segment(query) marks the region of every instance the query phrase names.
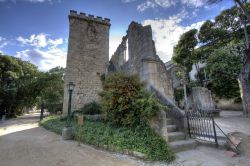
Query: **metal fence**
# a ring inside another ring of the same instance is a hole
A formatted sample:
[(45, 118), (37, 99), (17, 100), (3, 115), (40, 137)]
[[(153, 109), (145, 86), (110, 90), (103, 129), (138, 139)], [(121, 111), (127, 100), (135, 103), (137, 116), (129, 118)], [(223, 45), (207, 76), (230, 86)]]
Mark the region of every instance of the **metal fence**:
[(190, 138), (194, 138), (203, 140), (204, 141), (214, 142), (216, 146), (217, 147), (218, 147), (218, 143), (217, 136), (214, 119), (212, 114), (206, 112), (196, 111), (188, 111), (186, 114), (187, 119), (188, 131)]

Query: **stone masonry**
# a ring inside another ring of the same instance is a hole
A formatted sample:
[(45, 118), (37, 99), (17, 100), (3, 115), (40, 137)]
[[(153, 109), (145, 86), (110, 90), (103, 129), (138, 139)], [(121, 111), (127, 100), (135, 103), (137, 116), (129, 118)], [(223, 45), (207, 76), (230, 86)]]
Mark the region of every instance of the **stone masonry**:
[[(156, 53), (154, 42), (152, 39), (152, 31), (151, 26), (143, 26), (133, 21), (129, 26), (126, 37), (124, 36), (121, 43), (114, 54), (111, 58), (109, 67), (108, 69), (109, 73), (116, 72), (123, 72), (131, 74), (138, 74), (141, 80), (146, 82), (148, 90), (155, 89), (171, 103), (174, 103), (173, 90), (172, 83), (169, 74), (166, 69), (165, 64), (161, 61), (159, 57)], [(155, 117), (154, 117), (150, 123), (150, 126), (158, 133), (168, 142), (168, 138), (166, 114), (163, 110)]]
[(127, 33), (127, 35), (123, 37), (123, 39), (121, 43), (114, 54), (111, 58), (109, 68), (108, 67), (109, 72), (125, 72), (131, 74), (138, 74), (141, 80), (147, 82), (148, 89), (152, 86), (162, 94), (166, 98), (172, 101), (174, 100), (173, 93), (171, 78), (168, 73), (164, 64), (156, 53), (154, 42), (152, 39), (152, 31), (151, 26), (143, 26), (133, 21), (129, 26)]
[(69, 82), (73, 82), (76, 85), (72, 97), (72, 111), (76, 110), (82, 107), (87, 103), (94, 101), (98, 101), (99, 97), (98, 93), (101, 91), (102, 87), (100, 76), (106, 73), (106, 69), (108, 64), (109, 58), (109, 39), (110, 19), (99, 17), (95, 17), (92, 15), (88, 15), (88, 16), (84, 13), (77, 14), (77, 12), (70, 10), (69, 20), (70, 28), (69, 33), (67, 63), (65, 75), (64, 97), (63, 112), (64, 116), (67, 112), (68, 104), (69, 93), (68, 95), (67, 85)]

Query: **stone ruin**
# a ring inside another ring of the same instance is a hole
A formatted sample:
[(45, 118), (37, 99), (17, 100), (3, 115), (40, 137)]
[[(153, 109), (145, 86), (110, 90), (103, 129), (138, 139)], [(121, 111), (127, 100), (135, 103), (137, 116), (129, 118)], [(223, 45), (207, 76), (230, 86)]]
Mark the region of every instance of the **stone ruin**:
[[(169, 117), (170, 116), (180, 129), (183, 128), (183, 122), (184, 112), (175, 105), (173, 87), (174, 83), (169, 69), (165, 65), (156, 53), (155, 45), (152, 36), (152, 30), (150, 25), (144, 26), (135, 22), (131, 22), (128, 28), (127, 33), (123, 38), (117, 49), (109, 61), (109, 41), (110, 19), (88, 15), (71, 10), (69, 16), (69, 23), (70, 25), (68, 45), (67, 64), (65, 75), (63, 114), (67, 114), (69, 94), (67, 88), (67, 83), (72, 82), (76, 85), (72, 95), (72, 110), (78, 110), (88, 103), (94, 101), (100, 101), (99, 93), (102, 89), (101, 76), (114, 72), (123, 72), (131, 74), (138, 74), (141, 80), (147, 82), (147, 89), (155, 92), (160, 101), (171, 109)], [(203, 101), (201, 95), (202, 93), (197, 93), (196, 98), (194, 96), (194, 104), (196, 105), (198, 101)], [(209, 104), (211, 97), (205, 97), (204, 102)], [(161, 128), (161, 124), (154, 124), (155, 128)]]
[(102, 90), (102, 86), (100, 78), (101, 74), (108, 74), (114, 72), (125, 72), (131, 74), (138, 74), (141, 80), (146, 82), (148, 88), (152, 87), (158, 91), (163, 96), (173, 103), (174, 101), (174, 97), (171, 79), (166, 69), (164, 64), (156, 53), (154, 42), (152, 39), (152, 31), (151, 26), (143, 26), (133, 21), (129, 26), (126, 37), (124, 36), (121, 43), (109, 61), (109, 39), (110, 19), (98, 17), (94, 17), (93, 15), (87, 15), (84, 13), (77, 14), (77, 12), (71, 10), (69, 17), (70, 28), (68, 46), (67, 65), (65, 75), (63, 114), (67, 113), (69, 93), (68, 95), (67, 84), (70, 82), (74, 82), (75, 86), (72, 97), (72, 110), (77, 110), (83, 107), (87, 103), (100, 100), (98, 93)]
[[(109, 41), (110, 19), (97, 17), (83, 13), (77, 14), (77, 11), (70, 11), (69, 20), (70, 27), (68, 44), (67, 65), (65, 73), (64, 98), (63, 107), (63, 115), (67, 115), (69, 94), (67, 87), (68, 83), (72, 82), (76, 85), (72, 95), (72, 111), (78, 110), (88, 103), (94, 101), (100, 101), (99, 92), (101, 92), (102, 88), (101, 76), (109, 74), (113, 72), (124, 72), (130, 74), (138, 74), (140, 80), (146, 82), (147, 90), (155, 92), (156, 96), (162, 103), (170, 108), (170, 112), (160, 111), (151, 121), (149, 125), (167, 141), (173, 141), (175, 136), (175, 131), (185, 131), (184, 112), (175, 105), (174, 97), (173, 84), (171, 77), (171, 72), (168, 71), (165, 65), (156, 53), (155, 45), (152, 36), (152, 30), (150, 25), (144, 26), (132, 21), (128, 28), (127, 33), (122, 39), (122, 41), (109, 61)], [(184, 140), (185, 136), (184, 132), (181, 132), (180, 135), (185, 148), (192, 148), (196, 146), (195, 141), (188, 141)], [(180, 150), (179, 146), (172, 145), (176, 150)]]
[(108, 69), (108, 72), (123, 72), (131, 74), (138, 74), (141, 80), (147, 83), (148, 88), (153, 87), (158, 91), (165, 97), (173, 101), (174, 97), (172, 85), (172, 82), (163, 62), (156, 53), (154, 41), (152, 39), (152, 30), (150, 25), (146, 26), (142, 26), (142, 25), (135, 22), (131, 22), (127, 31), (127, 35), (123, 37), (121, 43), (111, 58)]

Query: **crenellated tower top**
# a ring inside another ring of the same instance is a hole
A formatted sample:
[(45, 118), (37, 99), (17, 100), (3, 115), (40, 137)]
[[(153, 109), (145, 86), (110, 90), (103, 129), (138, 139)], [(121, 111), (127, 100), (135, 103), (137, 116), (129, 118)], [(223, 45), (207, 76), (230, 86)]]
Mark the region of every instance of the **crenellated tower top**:
[(80, 12), (78, 15), (77, 11), (73, 10), (70, 10), (69, 18), (81, 19), (89, 21), (91, 21), (106, 25), (110, 26), (110, 19), (108, 18), (103, 18), (99, 16), (90, 15), (90, 14), (88, 15), (85, 13)]

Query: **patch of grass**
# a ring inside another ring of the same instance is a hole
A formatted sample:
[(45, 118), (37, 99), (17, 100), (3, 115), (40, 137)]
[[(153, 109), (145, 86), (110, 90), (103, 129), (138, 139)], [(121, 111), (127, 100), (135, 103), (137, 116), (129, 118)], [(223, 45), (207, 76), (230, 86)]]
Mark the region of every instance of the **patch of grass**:
[[(106, 123), (102, 122), (96, 122), (85, 120), (83, 127), (77, 125), (73, 123), (75, 138), (80, 140), (81, 142), (99, 147), (104, 147), (112, 151), (121, 152), (131, 152), (135, 151), (140, 152), (146, 155), (146, 158), (152, 161), (161, 161), (170, 162), (175, 159), (175, 155), (171, 150), (166, 142), (155, 132), (149, 127), (145, 125), (143, 126), (139, 126), (133, 129), (126, 127), (114, 127)], [(59, 117), (52, 117), (54, 116), (43, 119), (40, 124), (45, 127), (45, 128), (60, 134), (65, 124), (65, 121), (61, 121)]]

